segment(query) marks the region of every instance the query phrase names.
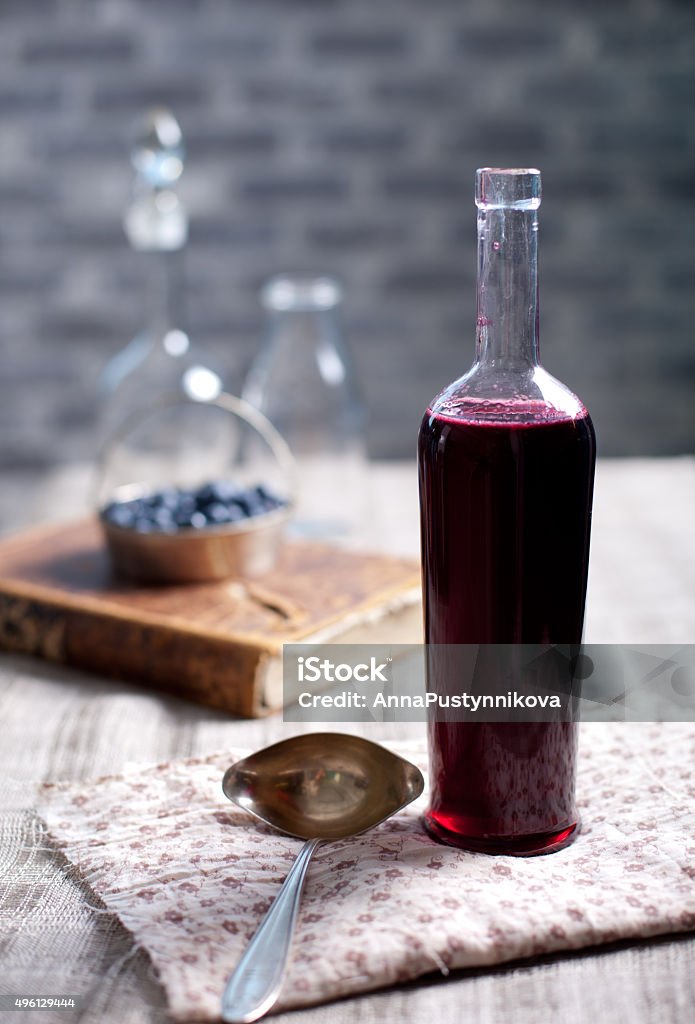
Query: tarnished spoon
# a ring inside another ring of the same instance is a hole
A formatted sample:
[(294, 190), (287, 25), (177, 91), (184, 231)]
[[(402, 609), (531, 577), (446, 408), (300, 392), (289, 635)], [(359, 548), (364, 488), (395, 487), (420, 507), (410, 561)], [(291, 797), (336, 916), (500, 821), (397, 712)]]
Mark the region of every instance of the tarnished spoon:
[(424, 782), (420, 769), (375, 743), (356, 736), (336, 733), (313, 733), (286, 739), (233, 764), (225, 773), (222, 784), (225, 795), (236, 804), (283, 833), (307, 840), (272, 904), (227, 983), (222, 1000), (222, 1019), (229, 1024), (247, 1024), (263, 1016), (274, 1004), (280, 991), (305, 877), (313, 854), (323, 841), (355, 836), (379, 824), (418, 797), (423, 792)]

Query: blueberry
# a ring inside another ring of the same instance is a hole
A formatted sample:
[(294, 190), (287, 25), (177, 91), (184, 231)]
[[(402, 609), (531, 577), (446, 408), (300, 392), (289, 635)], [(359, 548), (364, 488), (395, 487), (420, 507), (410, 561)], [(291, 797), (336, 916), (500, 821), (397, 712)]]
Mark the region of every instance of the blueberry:
[(156, 527), (162, 530), (174, 530), (176, 525), (171, 510), (168, 508), (163, 506), (154, 510), (151, 514), (151, 520)]
[(267, 485), (261, 483), (255, 487), (255, 494), (261, 499), (272, 507), (274, 507), (282, 503), (281, 501), (276, 495)]
[(109, 521), (119, 526), (126, 528), (132, 528), (136, 519), (143, 514), (143, 507), (139, 499), (126, 502), (115, 502), (108, 506), (105, 511), (105, 518)]
[(114, 503), (106, 508), (104, 512), (104, 516), (106, 520), (118, 526), (126, 528), (132, 526), (133, 516), (132, 510), (123, 504)]
[(155, 531), (155, 526), (149, 518), (143, 515), (139, 515), (134, 521), (133, 525), (135, 530), (142, 533), (147, 533)]
[(215, 482), (215, 490), (219, 500), (223, 503), (228, 503), (237, 499), (239, 495), (243, 494), (243, 488), (232, 481), (226, 480)]
[(247, 506), (245, 498), (241, 493), (235, 500), (231, 501), (227, 504), (227, 507), (234, 516), (236, 521), (247, 516)]
[(247, 499), (246, 503), (247, 515), (251, 517), (264, 514), (267, 510), (265, 502), (254, 495), (250, 495)]
[(190, 526), (195, 529), (200, 529), (205, 528), (208, 524), (207, 517), (200, 511), (194, 511), (190, 517)]
[(180, 499), (180, 493), (177, 489), (169, 488), (165, 488), (151, 496), (151, 504), (156, 508), (160, 508), (174, 511), (178, 507)]
[(245, 517), (244, 511), (235, 503), (230, 503), (227, 507), (228, 522), (237, 522), (243, 520)]
[(192, 524), (191, 522), (192, 516), (195, 512), (188, 511), (179, 509), (174, 513), (173, 518), (175, 526), (181, 528), (189, 528)]
[(285, 500), (277, 495), (271, 488), (264, 484), (260, 484), (256, 486), (254, 493), (260, 505), (261, 504), (265, 512), (271, 511), (280, 508), (286, 504)]
[(209, 504), (206, 509), (207, 519), (214, 524), (222, 524), (230, 521), (230, 508), (226, 505), (218, 502)]
[(198, 507), (203, 508), (211, 504), (225, 504), (236, 495), (238, 489), (235, 484), (225, 481), (213, 481), (198, 488), (195, 494)]
[(244, 491), (239, 493), (234, 502), (235, 506), (239, 508), (246, 517), (249, 513), (249, 500), (247, 491)]
[(198, 507), (203, 507), (209, 504), (219, 501), (214, 484), (210, 483), (201, 486), (196, 490), (195, 495), (196, 503)]
[(127, 502), (113, 502), (104, 509), (103, 515), (106, 520), (123, 527), (145, 532), (202, 529), (209, 525), (219, 525), (241, 521), (248, 517), (258, 516), (283, 506), (286, 502), (263, 483), (244, 488), (230, 480), (212, 480), (194, 489), (179, 487), (163, 487), (144, 496)]
[(174, 509), (175, 514), (180, 514), (190, 516), (196, 511), (198, 507), (192, 494), (184, 492), (182, 492)]

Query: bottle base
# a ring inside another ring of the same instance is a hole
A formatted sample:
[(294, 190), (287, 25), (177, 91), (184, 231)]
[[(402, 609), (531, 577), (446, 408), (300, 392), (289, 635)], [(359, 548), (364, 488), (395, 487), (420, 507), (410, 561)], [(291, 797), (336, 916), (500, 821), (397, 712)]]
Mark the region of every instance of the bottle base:
[(551, 854), (567, 847), (577, 838), (581, 829), (578, 821), (562, 829), (548, 832), (517, 836), (473, 836), (451, 831), (444, 826), (431, 814), (426, 814), (423, 818), (425, 829), (436, 841), (462, 849), (492, 855), (501, 855), (527, 857)]

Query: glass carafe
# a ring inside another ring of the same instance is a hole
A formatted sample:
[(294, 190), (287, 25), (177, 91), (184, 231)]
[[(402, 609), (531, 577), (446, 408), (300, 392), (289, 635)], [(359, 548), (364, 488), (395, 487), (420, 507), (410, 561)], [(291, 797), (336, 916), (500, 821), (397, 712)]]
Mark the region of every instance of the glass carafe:
[(266, 337), (245, 381), (243, 397), (263, 412), (285, 438), (296, 459), (297, 489), (296, 517), (291, 531), (302, 537), (350, 543), (358, 539), (365, 511), (367, 480), (363, 411), (350, 358), (342, 334), (339, 318), (341, 287), (334, 278), (284, 275), (272, 278), (264, 287), (260, 296), (266, 312)]
[(135, 171), (131, 201), (124, 215), (124, 227), (132, 248), (146, 264), (148, 314), (146, 327), (105, 365), (99, 380), (100, 412), (100, 439), (103, 445), (136, 412), (148, 412), (153, 403), (179, 397), (201, 402), (217, 399), (223, 388), (222, 374), (192, 341), (186, 329), (183, 308), (183, 254), (188, 232), (188, 221), (185, 209), (176, 192), (177, 183), (183, 171), (184, 151), (182, 135), (178, 123), (169, 111), (157, 108), (146, 115), (139, 126), (130, 157)]
[[(421, 422), (419, 449), (424, 604), (429, 690), (439, 693), (461, 692), (454, 645), (577, 644), (581, 641), (587, 573), (595, 451), (594, 427), (581, 400), (540, 365), (538, 343), (537, 266), (537, 211), (540, 204), (540, 174), (536, 169), (482, 169), (477, 172), (476, 194), (479, 248), (476, 353), (472, 368), (434, 399)], [(433, 836), (454, 845), (495, 853), (529, 854), (549, 852), (569, 843), (577, 831), (575, 784), (577, 725), (571, 721), (448, 721), (434, 715), (429, 724), (431, 799), (425, 822)]]

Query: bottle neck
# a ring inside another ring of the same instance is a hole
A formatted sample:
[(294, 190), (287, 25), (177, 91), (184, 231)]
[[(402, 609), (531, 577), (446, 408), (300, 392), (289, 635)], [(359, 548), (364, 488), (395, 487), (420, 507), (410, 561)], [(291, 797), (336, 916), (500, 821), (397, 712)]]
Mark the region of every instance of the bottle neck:
[(337, 342), (339, 333), (338, 320), (338, 309), (341, 299), (342, 289), (336, 280), (327, 276), (301, 275), (277, 275), (269, 280), (262, 290), (261, 298), (268, 315), (269, 338), (272, 344), (307, 348), (311, 348)]
[(479, 366), (523, 374), (539, 364), (538, 316), (537, 231), (537, 210), (497, 206), (478, 209), (478, 272), (477, 305), (476, 360)]
[(171, 252), (153, 252), (149, 254), (149, 287), (148, 296), (150, 333), (155, 344), (159, 346), (172, 330), (184, 330), (182, 272), (181, 251)]

